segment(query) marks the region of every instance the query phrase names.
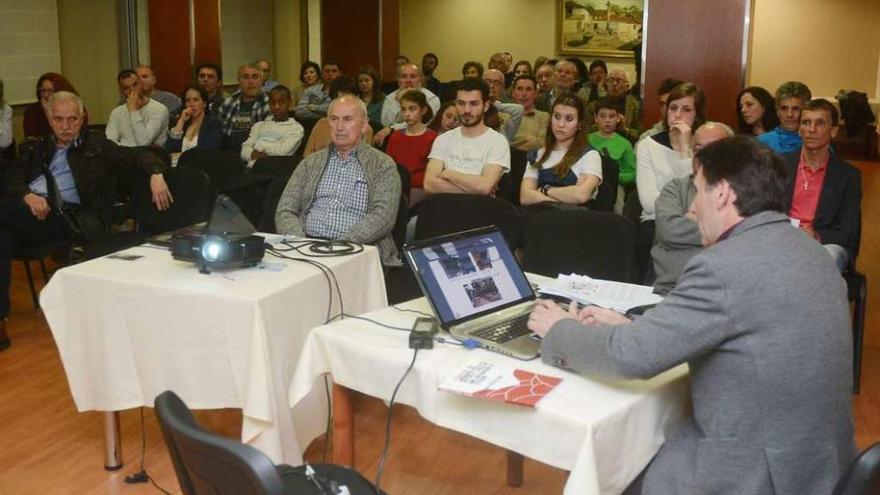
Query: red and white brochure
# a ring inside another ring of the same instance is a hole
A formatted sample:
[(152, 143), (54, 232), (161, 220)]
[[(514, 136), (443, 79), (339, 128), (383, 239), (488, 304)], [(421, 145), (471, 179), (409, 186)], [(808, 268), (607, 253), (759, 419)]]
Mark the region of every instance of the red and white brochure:
[(518, 369), (484, 361), (475, 360), (467, 363), (464, 367), (441, 383), (438, 389), (461, 395), (476, 397), (531, 407), (535, 407), (538, 402), (549, 393), (561, 382), (562, 378), (539, 374), (529, 371)]

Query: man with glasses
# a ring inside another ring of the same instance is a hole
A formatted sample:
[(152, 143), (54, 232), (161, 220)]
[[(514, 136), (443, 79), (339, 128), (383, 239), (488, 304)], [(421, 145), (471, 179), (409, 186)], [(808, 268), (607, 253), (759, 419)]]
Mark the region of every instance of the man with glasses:
[[(632, 143), (636, 142), (640, 134), (640, 127), (641, 103), (638, 98), (629, 92), (630, 87), (627, 73), (623, 69), (615, 68), (610, 71), (606, 79), (607, 97), (618, 104), (624, 111), (620, 119), (616, 132), (629, 139)], [(591, 121), (595, 113), (595, 107), (596, 103), (592, 102), (588, 107)]]

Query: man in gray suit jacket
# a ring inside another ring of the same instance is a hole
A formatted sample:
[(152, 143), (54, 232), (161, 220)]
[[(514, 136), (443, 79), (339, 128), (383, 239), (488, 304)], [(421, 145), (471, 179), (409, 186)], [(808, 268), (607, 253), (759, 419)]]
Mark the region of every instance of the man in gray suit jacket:
[(786, 204), (784, 166), (780, 158), (743, 136), (714, 143), (696, 154), (701, 166), (696, 176), (696, 216), (706, 249), (688, 262), (675, 289), (658, 305), (633, 322), (609, 310), (593, 307), (564, 311), (551, 302), (541, 301), (531, 316), (528, 326), (543, 337), (543, 361), (574, 370), (622, 378), (647, 378), (684, 362), (690, 364), (693, 416), (669, 437), (644, 473), (643, 493), (678, 494), (828, 494), (855, 454), (851, 401), (852, 378), (850, 326), (845, 284), (823, 247), (792, 226), (781, 212)]

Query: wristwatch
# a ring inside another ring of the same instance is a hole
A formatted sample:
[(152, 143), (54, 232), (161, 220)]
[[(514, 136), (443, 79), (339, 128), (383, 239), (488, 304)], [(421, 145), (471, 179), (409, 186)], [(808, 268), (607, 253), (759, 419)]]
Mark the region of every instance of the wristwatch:
[(544, 184), (540, 189), (541, 193), (544, 195), (549, 197), (549, 193), (548, 195), (549, 190), (552, 186), (548, 184)]

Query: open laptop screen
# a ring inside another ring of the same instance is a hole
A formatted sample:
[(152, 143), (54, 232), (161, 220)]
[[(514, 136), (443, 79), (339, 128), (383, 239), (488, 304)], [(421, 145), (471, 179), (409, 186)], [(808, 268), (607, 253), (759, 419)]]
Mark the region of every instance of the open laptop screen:
[(533, 290), (499, 230), (491, 228), (465, 232), (422, 242), (407, 247), (408, 260), (422, 288), (432, 305), (442, 325), (446, 327), (453, 323), (463, 321), (501, 307), (509, 306), (534, 298)]

